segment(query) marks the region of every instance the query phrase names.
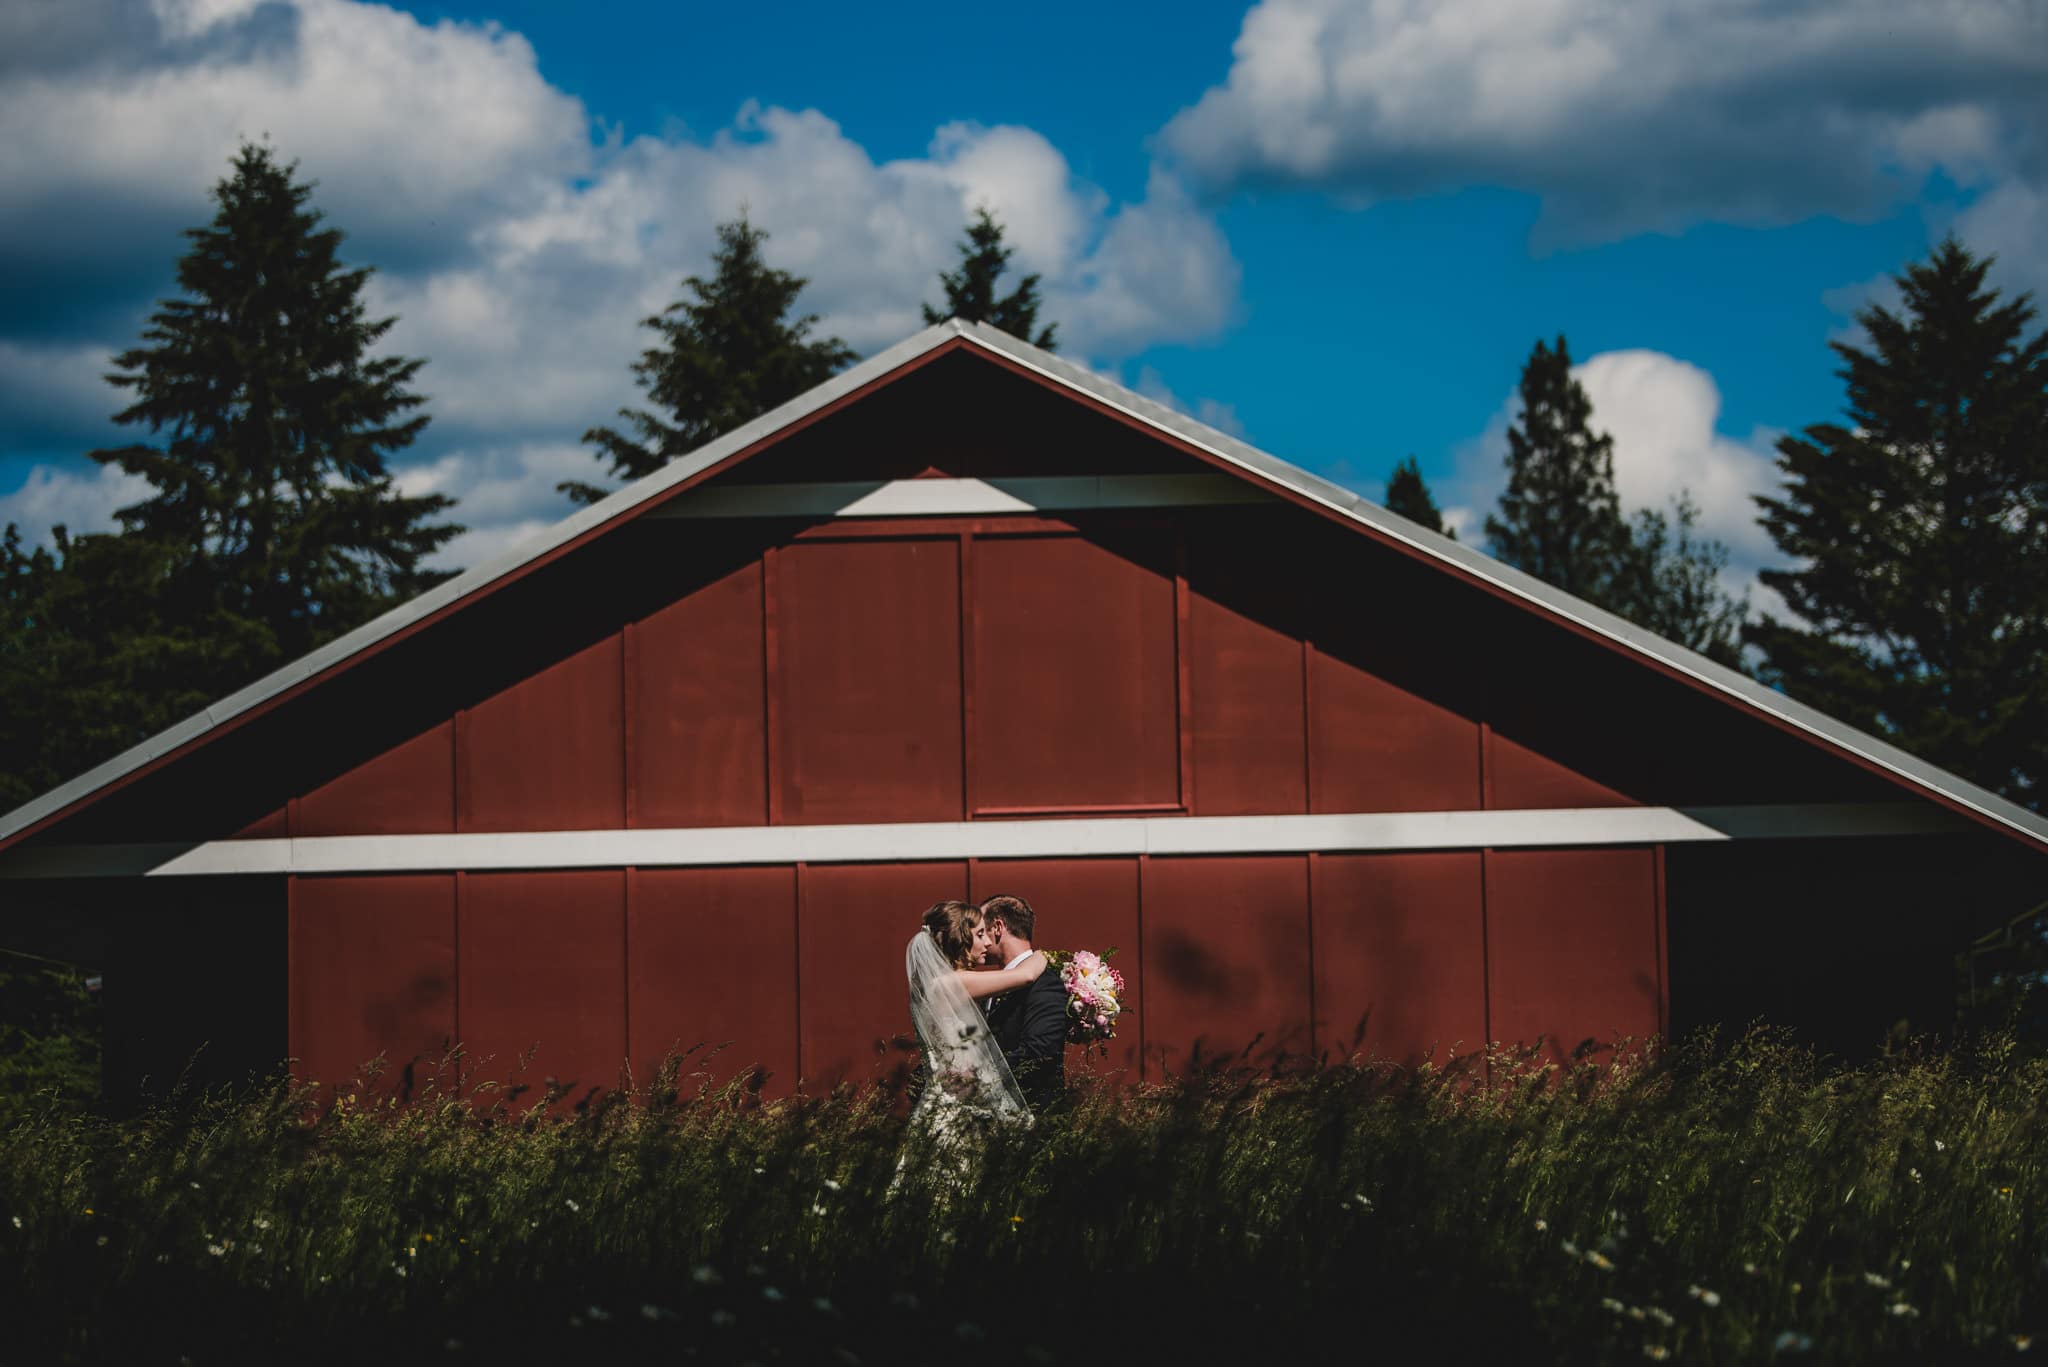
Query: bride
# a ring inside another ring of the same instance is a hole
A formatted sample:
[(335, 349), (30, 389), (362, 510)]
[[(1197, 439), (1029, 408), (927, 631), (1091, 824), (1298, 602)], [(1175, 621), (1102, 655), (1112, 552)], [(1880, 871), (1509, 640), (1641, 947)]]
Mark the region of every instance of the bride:
[[(1026, 987), (1046, 969), (1045, 954), (1035, 951), (1013, 968), (992, 971), (975, 969), (993, 941), (979, 908), (957, 900), (937, 904), (926, 912), (923, 926), (905, 949), (911, 1019), (924, 1055), (926, 1080), (910, 1119), (909, 1144), (929, 1145), (934, 1167), (949, 1168), (963, 1178), (981, 1141), (1000, 1122), (1032, 1124), (1032, 1113), (976, 1001)], [(905, 1164), (899, 1159), (898, 1180)]]

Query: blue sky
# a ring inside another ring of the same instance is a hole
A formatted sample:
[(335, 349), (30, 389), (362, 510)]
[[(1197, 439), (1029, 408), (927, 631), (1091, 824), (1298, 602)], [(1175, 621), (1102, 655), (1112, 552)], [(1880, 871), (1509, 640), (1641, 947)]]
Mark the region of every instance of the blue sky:
[(408, 487), (455, 493), (473, 533), (452, 554), (470, 562), (565, 514), (553, 483), (596, 471), (576, 435), (637, 395), (625, 366), (644, 342), (634, 320), (674, 299), (680, 277), (705, 266), (714, 224), (746, 201), (775, 261), (812, 278), (805, 303), (863, 353), (912, 332), (971, 205), (992, 203), (1027, 265), (1042, 272), (1066, 353), (1374, 498), (1395, 461), (1411, 452), (1469, 532), (1498, 491), (1501, 436), (1520, 366), (1535, 339), (1565, 333), (1615, 450), (1625, 502), (1656, 505), (1686, 487), (1736, 553), (1735, 584), (1771, 560), (1747, 499), (1770, 486), (1774, 434), (1838, 416), (1842, 397), (1828, 340), (1853, 334), (1848, 316), (1947, 230), (2002, 258), (1997, 283), (2048, 293), (2048, 8), (2022, 0), (1672, 0), (1654, 7), (1595, 0), (1273, 0), (1245, 5), (962, 7), (609, 5), (503, 0), (388, 8), (343, 0), (35, 0), (0, 12), (0, 113), (11, 133), (0, 188), (0, 520), (100, 528), (135, 491), (86, 462), (120, 396), (99, 379), (111, 352), (132, 344), (239, 137), (265, 134), (312, 179), (353, 260), (379, 267), (374, 306), (401, 316), (391, 346), (429, 361), (419, 380), (436, 423), (401, 464)]

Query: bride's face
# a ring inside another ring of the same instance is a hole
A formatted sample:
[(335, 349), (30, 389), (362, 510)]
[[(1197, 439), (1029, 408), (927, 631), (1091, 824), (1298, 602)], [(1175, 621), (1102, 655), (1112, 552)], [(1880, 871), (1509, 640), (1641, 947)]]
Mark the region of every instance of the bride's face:
[(970, 955), (970, 964), (979, 965), (987, 962), (994, 947), (995, 937), (988, 922), (984, 922), (975, 928)]

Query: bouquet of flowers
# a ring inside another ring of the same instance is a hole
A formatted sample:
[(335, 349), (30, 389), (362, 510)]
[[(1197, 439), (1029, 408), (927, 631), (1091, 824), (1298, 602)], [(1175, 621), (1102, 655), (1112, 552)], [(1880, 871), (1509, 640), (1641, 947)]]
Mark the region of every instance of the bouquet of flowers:
[(1120, 1013), (1125, 981), (1119, 971), (1106, 962), (1116, 952), (1114, 947), (1099, 955), (1091, 951), (1047, 951), (1048, 966), (1059, 972), (1067, 994), (1067, 1042), (1088, 1048), (1102, 1044), (1115, 1036), (1114, 1024)]

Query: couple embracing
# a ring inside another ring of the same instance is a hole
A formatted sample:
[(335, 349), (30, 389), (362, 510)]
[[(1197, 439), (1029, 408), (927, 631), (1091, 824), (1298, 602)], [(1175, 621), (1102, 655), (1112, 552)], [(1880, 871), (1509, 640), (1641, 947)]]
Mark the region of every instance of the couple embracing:
[(1047, 956), (1034, 948), (1035, 914), (1022, 897), (996, 896), (979, 905), (958, 901), (939, 902), (928, 910), (905, 952), (910, 1012), (925, 1064), (911, 1121), (913, 1132), (949, 1149), (1002, 1124), (1032, 1125), (1035, 1116), (1058, 1109), (1065, 1099), (1065, 1048), (1068, 1032), (1067, 992), (1058, 973), (1046, 975)]

